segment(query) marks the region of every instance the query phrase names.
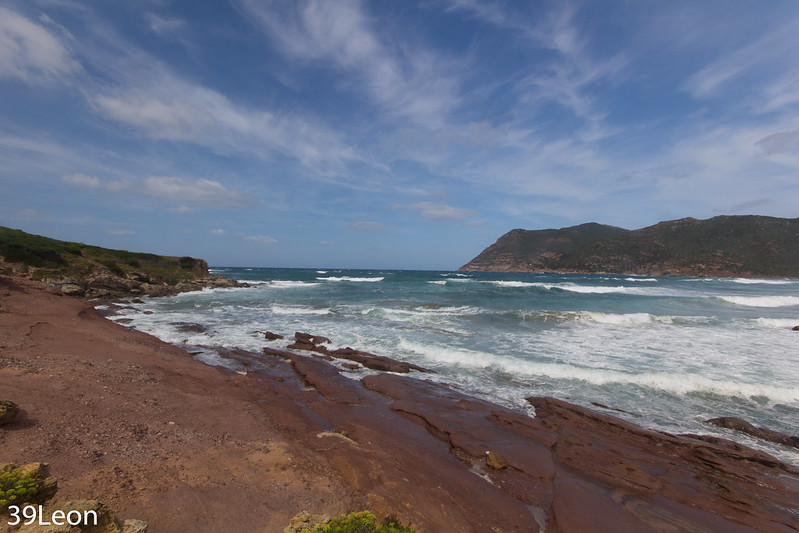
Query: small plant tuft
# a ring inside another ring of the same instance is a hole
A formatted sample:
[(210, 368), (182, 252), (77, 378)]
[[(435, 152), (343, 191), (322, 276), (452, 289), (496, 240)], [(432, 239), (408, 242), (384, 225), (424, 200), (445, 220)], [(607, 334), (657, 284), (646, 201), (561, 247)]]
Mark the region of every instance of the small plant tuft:
[(33, 501), (38, 494), (40, 489), (40, 482), (33, 472), (23, 474), (20, 468), (16, 470), (0, 472), (0, 513), (5, 513), (10, 505), (19, 505)]
[(325, 524), (315, 526), (313, 530), (304, 529), (302, 533), (416, 533), (412, 527), (403, 525), (393, 516), (388, 517), (379, 525), (373, 512), (368, 511), (355, 512), (336, 518)]

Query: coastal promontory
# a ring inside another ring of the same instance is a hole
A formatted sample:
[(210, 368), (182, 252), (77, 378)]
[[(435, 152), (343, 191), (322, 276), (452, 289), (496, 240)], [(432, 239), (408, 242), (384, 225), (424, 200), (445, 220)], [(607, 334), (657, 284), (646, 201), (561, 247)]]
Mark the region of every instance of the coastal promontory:
[(177, 257), (110, 249), (73, 242), (68, 242), (31, 234), (15, 229), (0, 227), (0, 274), (11, 275), (44, 282), (65, 294), (89, 298), (111, 298), (127, 296), (164, 296), (209, 287), (226, 287), (238, 285), (235, 281), (217, 276), (210, 276), (207, 261), (187, 256)]
[(515, 229), (507, 233), (459, 270), (464, 271), (509, 272), (594, 273), (678, 276), (760, 277), (799, 277), (799, 218), (791, 219), (747, 215), (743, 216), (719, 216), (705, 220), (686, 218), (663, 222), (637, 230), (629, 230), (613, 226), (590, 223), (559, 229), (529, 230)]

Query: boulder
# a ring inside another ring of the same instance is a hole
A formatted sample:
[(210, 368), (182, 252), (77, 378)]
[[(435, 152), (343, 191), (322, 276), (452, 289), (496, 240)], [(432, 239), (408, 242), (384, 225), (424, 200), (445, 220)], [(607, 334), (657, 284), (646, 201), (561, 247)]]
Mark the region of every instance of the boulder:
[(61, 284), (59, 288), (63, 294), (70, 296), (77, 296), (79, 297), (85, 295), (85, 290), (80, 285), (72, 283)]
[(311, 344), (315, 346), (321, 344), (331, 344), (332, 342), (329, 338), (322, 336), (317, 336), (302, 332), (295, 332), (295, 339), (297, 343), (306, 344)]
[(304, 510), (290, 519), (289, 525), (284, 528), (284, 533), (300, 533), (304, 530), (313, 530), (315, 526), (327, 524), (332, 519), (326, 515), (313, 515)]
[(280, 340), (284, 339), (284, 336), (274, 333), (270, 331), (267, 331), (263, 333), (266, 340)]
[(799, 331), (799, 325), (795, 326), (791, 329), (794, 331)]
[(509, 465), (507, 461), (503, 457), (496, 453), (491, 451), (486, 451), (486, 464), (490, 467), (494, 469), (500, 470), (508, 467)]
[(411, 370), (416, 370), (422, 372), (433, 372), (425, 368), (409, 363), (361, 351), (348, 347), (327, 352), (331, 355), (337, 358), (341, 358), (351, 360), (359, 363), (365, 367), (375, 370), (402, 373), (407, 373)]
[(799, 436), (790, 436), (777, 431), (764, 428), (760, 428), (742, 419), (735, 417), (721, 417), (704, 421), (707, 423), (748, 434), (757, 438), (778, 444), (792, 447), (799, 448)]
[(204, 333), (208, 330), (203, 326), (196, 323), (178, 322), (174, 322), (170, 324), (176, 327), (177, 331), (185, 333)]
[(18, 413), (19, 409), (17, 405), (13, 402), (9, 400), (0, 400), (0, 425), (8, 424), (14, 420)]
[(38, 492), (32, 503), (43, 503), (53, 498), (57, 490), (57, 478), (50, 476), (49, 463), (34, 462), (23, 465), (19, 469), (22, 475), (31, 474), (38, 482)]

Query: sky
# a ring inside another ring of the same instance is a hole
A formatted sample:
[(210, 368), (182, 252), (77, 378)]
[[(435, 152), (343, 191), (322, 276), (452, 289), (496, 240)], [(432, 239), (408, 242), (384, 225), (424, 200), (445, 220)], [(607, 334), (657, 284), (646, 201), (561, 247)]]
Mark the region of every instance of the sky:
[(140, 252), (200, 257), (217, 266), (452, 270), (460, 267), (509, 230), (559, 228), (595, 221), (634, 230), (665, 220), (747, 214), (796, 218), (799, 206), (799, 1), (677, 0), (666, 2), (627, 0), (484, 1), (226, 0), (1, 0), (0, 5), (0, 225), (54, 238)]

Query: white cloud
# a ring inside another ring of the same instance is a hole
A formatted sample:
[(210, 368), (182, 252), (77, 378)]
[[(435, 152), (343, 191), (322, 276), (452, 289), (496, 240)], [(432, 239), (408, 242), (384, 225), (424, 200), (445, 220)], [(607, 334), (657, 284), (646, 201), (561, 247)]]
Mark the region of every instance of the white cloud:
[(138, 191), (146, 195), (158, 198), (185, 201), (206, 205), (233, 207), (244, 207), (247, 203), (245, 199), (239, 192), (225, 188), (221, 183), (207, 179), (191, 180), (175, 177), (148, 177), (138, 184)]
[(787, 18), (777, 26), (758, 33), (741, 32), (740, 35), (756, 35), (756, 38), (748, 42), (735, 42), (730, 46), (725, 48), (725, 53), (691, 76), (685, 84), (685, 88), (696, 98), (706, 99), (742, 89), (746, 91), (749, 105), (758, 112), (771, 112), (799, 102), (799, 68), (794, 60), (795, 52), (799, 42), (796, 37), (799, 33), (799, 18), (795, 16)]
[(194, 180), (189, 180), (182, 178), (157, 176), (149, 177), (139, 181), (134, 181), (125, 179), (116, 181), (104, 180), (97, 177), (77, 173), (72, 175), (63, 176), (60, 181), (73, 187), (94, 189), (117, 193), (122, 192), (140, 194), (161, 199), (185, 201), (205, 205), (240, 208), (246, 206), (247, 202), (243, 195), (237, 191), (228, 189), (218, 182), (204, 179)]
[(254, 235), (238, 234), (241, 238), (248, 241), (257, 243), (262, 244), (269, 244), (277, 242), (276, 238), (266, 235)]
[(164, 18), (152, 13), (146, 15), (147, 21), (151, 30), (160, 36), (169, 38), (174, 36), (175, 34), (185, 30), (187, 28), (187, 24), (184, 20), (175, 18)]
[(163, 101), (150, 95), (128, 93), (115, 96), (98, 95), (93, 98), (92, 103), (96, 106), (96, 110), (107, 117), (143, 130), (149, 135), (155, 138), (175, 140), (194, 140), (213, 128), (217, 122), (202, 106), (191, 106), (177, 99), (170, 101)]
[(349, 163), (366, 161), (351, 146), (342, 139), (342, 135), (316, 120), (287, 112), (274, 113), (268, 110), (247, 108), (235, 104), (219, 92), (186, 82), (161, 69), (145, 74), (146, 84), (132, 79), (129, 86), (102, 94), (96, 94), (89, 97), (92, 105), (98, 113), (112, 120), (135, 128), (151, 138), (191, 142), (222, 152), (241, 152), (261, 158), (279, 154), (293, 158), (322, 176), (344, 172)]
[(0, 77), (16, 78), (28, 83), (36, 83), (51, 82), (80, 69), (79, 64), (74, 60), (69, 52), (53, 34), (44, 27), (15, 12), (0, 6)]
[(783, 153), (790, 153), (799, 154), (799, 130), (774, 133), (756, 142), (755, 145), (762, 149), (763, 153), (767, 155), (771, 155)]
[(347, 225), (347, 229), (354, 231), (371, 232), (380, 232), (384, 231), (385, 227), (383, 223), (372, 221), (360, 221), (358, 222), (354, 222)]
[(170, 212), (180, 214), (188, 214), (194, 212), (194, 209), (184, 205), (176, 207), (166, 209)]
[(213, 235), (221, 236), (226, 234), (227, 232), (223, 229), (211, 229), (213, 230), (209, 230), (209, 233)]
[(79, 173), (74, 174), (61, 177), (62, 182), (73, 187), (95, 189), (113, 192), (120, 192), (132, 190), (134, 188), (133, 183), (128, 180), (122, 180), (114, 181), (102, 180), (95, 176), (89, 176)]
[(465, 220), (474, 216), (478, 213), (468, 209), (457, 208), (441, 204), (436, 204), (432, 202), (420, 202), (408, 205), (399, 205), (395, 207), (420, 212), (424, 218), (431, 220), (445, 220), (456, 221)]
[(373, 101), (393, 115), (409, 118), (415, 122), (428, 125), (439, 125), (448, 113), (455, 108), (459, 100), (459, 85), (457, 77), (450, 74), (457, 62), (411, 45), (408, 39), (400, 47), (391, 41), (392, 36), (385, 31), (378, 33), (374, 20), (365, 12), (363, 4), (356, 0), (345, 0), (334, 2), (315, 0), (264, 3), (251, 0), (240, 0), (240, 4), (250, 18), (255, 20), (273, 42), (290, 58), (333, 66), (345, 73), (354, 73), (361, 79), (356, 88), (364, 88)]

